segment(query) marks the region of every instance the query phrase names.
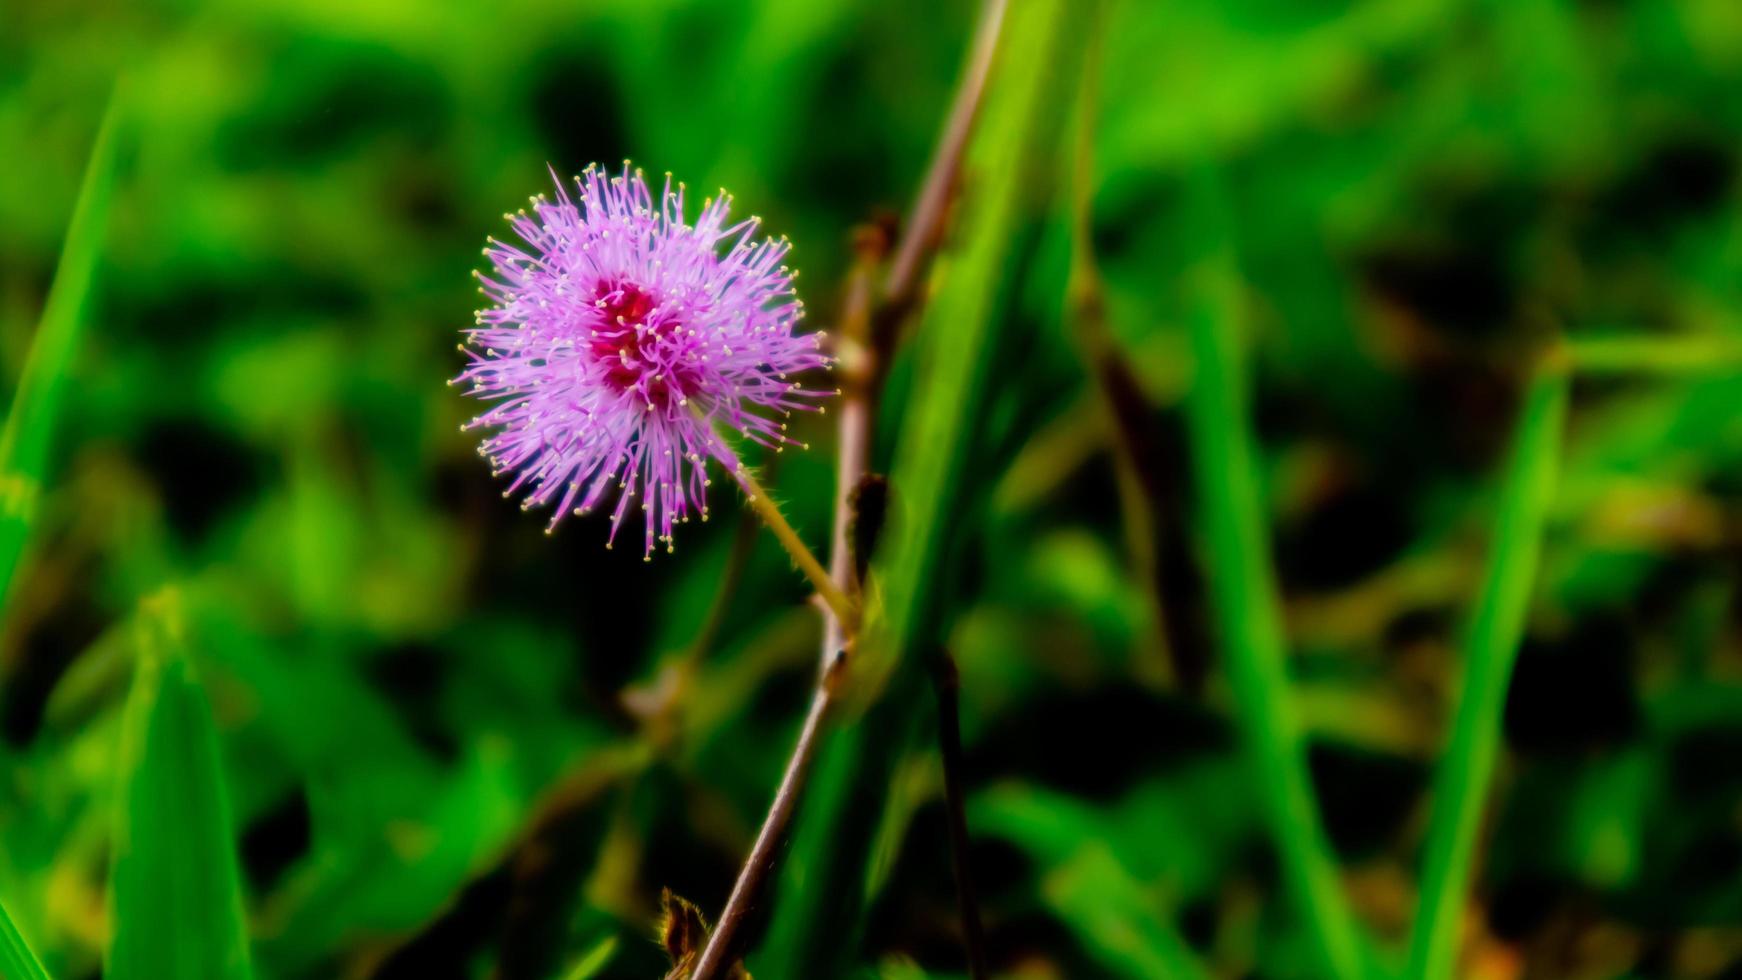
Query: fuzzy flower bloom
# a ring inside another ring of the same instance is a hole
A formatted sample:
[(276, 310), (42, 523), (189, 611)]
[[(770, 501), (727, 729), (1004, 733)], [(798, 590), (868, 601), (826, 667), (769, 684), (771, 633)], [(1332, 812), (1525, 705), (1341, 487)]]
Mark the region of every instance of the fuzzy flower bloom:
[(669, 174), (656, 202), (642, 175), (627, 166), (615, 177), (594, 166), (577, 179), (574, 199), (558, 179), (555, 199), (533, 197), (531, 210), (507, 216), (520, 243), (491, 240), (484, 251), (493, 268), (478, 278), (491, 305), (476, 314), (476, 327), (465, 332), (469, 365), (454, 382), (495, 403), (466, 426), (492, 430), (479, 449), (497, 473), (514, 474), (505, 496), (525, 490), (524, 507), (555, 505), (549, 526), (613, 500), (609, 543), (636, 504), (643, 511), (647, 554), (662, 540), (670, 548), (674, 525), (697, 513), (706, 520), (707, 459), (713, 457), (734, 472), (741, 464), (717, 431), (726, 425), (751, 440), (777, 448), (791, 442), (782, 419), (833, 392), (801, 387), (798, 375), (830, 364), (819, 348), (821, 334), (796, 334), (803, 308), (793, 291), (793, 272), (782, 264), (789, 242), (755, 237), (759, 218), (728, 225), (729, 195), (705, 201), (693, 226), (685, 221), (683, 185), (673, 188)]

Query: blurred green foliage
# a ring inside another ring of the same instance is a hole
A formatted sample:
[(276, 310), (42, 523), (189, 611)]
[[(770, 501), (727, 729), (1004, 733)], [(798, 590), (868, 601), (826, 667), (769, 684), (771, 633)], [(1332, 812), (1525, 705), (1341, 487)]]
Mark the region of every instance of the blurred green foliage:
[[(974, 856), (994, 964), (1013, 977), (1323, 976), (1326, 908), (1301, 906), (1300, 868), (1347, 906), (1366, 971), (1404, 969), (1442, 758), (1470, 663), (1513, 668), (1464, 746), (1498, 751), (1472, 841), (1469, 892), (1448, 898), (1459, 977), (1708, 977), (1742, 967), (1742, 229), (1735, 178), (1742, 130), (1742, 10), (1730, 0), (1177, 0), (1047, 4), (1015, 2), (1016, 16), (929, 306), (893, 368), (874, 463), (897, 474), (893, 533), (921, 530), (920, 550), (893, 557), (903, 648), (881, 700), (841, 729), (827, 753), (783, 879), (750, 925), (755, 976), (951, 976), (963, 973), (922, 655), (947, 647), (960, 664)], [(235, 967), (236, 893), (259, 977), (659, 977), (653, 929), (662, 887), (717, 910), (767, 803), (808, 696), (819, 628), (783, 553), (729, 518), (686, 530), (671, 558), (605, 551), (598, 522), (572, 521), (553, 538), (506, 500), (457, 427), (475, 409), (450, 388), (482, 238), (549, 176), (623, 158), (735, 196), (791, 239), (814, 326), (834, 317), (855, 224), (910, 200), (940, 127), (975, 13), (965, 1), (506, 0), (500, 4), (282, 0), (25, 3), (0, 10), (0, 373), (24, 454), (0, 465), (42, 483), (0, 631), (0, 970), (32, 975), (20, 934), (56, 978), (97, 977), (110, 949), (138, 949), (134, 977), (220, 975), (148, 956), (200, 956)], [(1473, 622), (1488, 568), (1531, 546), (1498, 514), (1531, 374), (1547, 355), (1573, 366), (1564, 436), (1528, 442), (1560, 468), (1542, 518), (1540, 571), (1505, 582), (1524, 636)], [(1082, 65), (1098, 71), (1085, 199), (1106, 312), (1104, 345), (1065, 315), (1075, 243), (1070, 208)], [(829, 530), (831, 414), (802, 423), (813, 451), (770, 459), (766, 481), (819, 548)], [(143, 934), (109, 910), (155, 903)], [(122, 119), (96, 138), (118, 78)], [(1255, 732), (1276, 754), (1251, 766)]]

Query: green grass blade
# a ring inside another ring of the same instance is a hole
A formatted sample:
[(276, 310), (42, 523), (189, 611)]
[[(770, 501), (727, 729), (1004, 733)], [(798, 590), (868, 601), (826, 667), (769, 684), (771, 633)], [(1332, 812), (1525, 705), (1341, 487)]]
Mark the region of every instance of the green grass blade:
[[(1034, 788), (1009, 785), (976, 795), (969, 804), (987, 837), (1004, 839), (1021, 850), (1041, 873), (1041, 895), (1060, 923), (1076, 935), (1081, 948), (1113, 976), (1205, 980), (1212, 975), (1176, 928), (1170, 894), (1172, 882), (1153, 882), (1153, 864), (1140, 870), (1133, 862), (1128, 828), (1136, 825), (1113, 808)], [(1162, 824), (1146, 823), (1148, 833), (1169, 834), (1179, 828), (1162, 829)]]
[(118, 765), (119, 780), (110, 884), (112, 927), (104, 974), (112, 980), (232, 980), (251, 976), (233, 832), (210, 708), (185, 650), (179, 596), (169, 591), (145, 602), (138, 617), (138, 662), (125, 710)]
[(48, 449), (70, 365), (82, 330), (107, 221), (115, 178), (121, 99), (118, 92), (111, 100), (98, 130), (50, 292), (0, 437), (0, 603), (5, 599), (29, 533), (43, 485)]
[(997, 344), (997, 312), (1013, 284), (1007, 275), (1040, 167), (1054, 161), (1042, 117), (1059, 108), (1057, 93), (1071, 91), (1081, 25), (1069, 17), (1070, 5), (1056, 0), (1012, 4), (1007, 16), (995, 68), (967, 164), (957, 248), (939, 258), (939, 283), (915, 342), (915, 372), (890, 479), (896, 505), (873, 574), (873, 593), (848, 698), (883, 698), (864, 715), (830, 732), (816, 762), (775, 896), (774, 916), (765, 941), (748, 962), (752, 973), (763, 980), (846, 975), (857, 947), (857, 924), (879, 878), (873, 846), (890, 777), (911, 736), (922, 691), (913, 653), (936, 618), (945, 593), (940, 575), (964, 505), (963, 475), (987, 367)]
[(1032, 125), (1043, 96), (1040, 74), (1023, 69), (1045, 60), (1057, 14), (1053, 3), (1018, 4), (1007, 14), (998, 63), (982, 112), (980, 130), (964, 167), (975, 179), (964, 191), (966, 212), (961, 251), (939, 257), (945, 279), (926, 312), (915, 346), (917, 371), (890, 478), (901, 508), (889, 528), (878, 575), (886, 601), (867, 624), (864, 660), (890, 666), (912, 645), (923, 621), (931, 578), (950, 537), (948, 518), (958, 501), (956, 488), (970, 450), (969, 439), (992, 346), (995, 313), (1018, 222)]
[(1242, 351), (1239, 286), (1229, 250), (1224, 247), (1204, 262), (1190, 327), (1197, 371), (1188, 400), (1190, 447), (1200, 521), (1205, 530), (1211, 598), (1243, 740), (1291, 894), (1320, 951), (1327, 977), (1359, 977), (1363, 968), (1359, 928), (1343, 893), (1333, 853), (1319, 818), (1309, 777), (1301, 723), (1290, 699), (1285, 637), (1270, 554), (1258, 468), (1258, 453), (1250, 420)]
[(615, 953), (618, 943), (616, 936), (607, 936), (586, 951), (565, 976), (565, 980), (589, 980), (599, 974), (609, 962)]
[(48, 975), (40, 961), (29, 947), (4, 907), (0, 905), (0, 977), (4, 980), (48, 980)]
[(1543, 526), (1553, 487), (1567, 409), (1569, 381), (1559, 370), (1543, 372), (1529, 388), (1501, 492), (1498, 521), (1482, 588), (1467, 636), (1463, 687), (1449, 743), (1436, 775), (1424, 872), (1410, 954), (1409, 976), (1423, 980), (1444, 980), (1452, 975), (1472, 867), (1474, 844), (1496, 758), (1507, 687), (1526, 621), (1526, 614), (1539, 559)]
[(1160, 904), (1135, 881), (1104, 842), (1088, 840), (1069, 860), (1047, 873), (1042, 889), (1047, 902), (1081, 938), (1085, 948), (1116, 975), (1162, 978), (1166, 980), (1209, 980), (1209, 975), (1188, 945), (1170, 925)]

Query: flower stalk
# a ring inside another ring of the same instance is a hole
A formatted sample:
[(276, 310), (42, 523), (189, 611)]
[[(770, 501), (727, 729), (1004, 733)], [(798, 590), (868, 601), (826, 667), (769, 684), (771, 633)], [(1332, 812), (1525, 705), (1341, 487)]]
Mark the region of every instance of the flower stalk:
[(857, 618), (856, 604), (828, 573), (783, 515), (779, 507), (757, 481), (750, 468), (735, 459), (727, 461), (732, 475), (744, 492), (746, 501), (768, 528), (816, 590), (832, 615), (843, 624), (854, 624)]

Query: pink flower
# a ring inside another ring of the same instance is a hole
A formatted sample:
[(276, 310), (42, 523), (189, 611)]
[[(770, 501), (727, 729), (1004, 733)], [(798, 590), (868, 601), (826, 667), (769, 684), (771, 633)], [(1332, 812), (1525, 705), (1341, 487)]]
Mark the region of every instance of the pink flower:
[(620, 176), (608, 177), (596, 165), (577, 178), (578, 202), (558, 182), (555, 201), (534, 197), (531, 211), (507, 216), (523, 245), (490, 240), (485, 252), (494, 270), (478, 277), (491, 306), (479, 312), (463, 346), (471, 362), (454, 382), (494, 404), (465, 427), (493, 429), (480, 448), (495, 472), (515, 474), (505, 496), (526, 487), (523, 509), (555, 503), (549, 531), (568, 513), (583, 514), (616, 493), (609, 541), (636, 502), (644, 513), (647, 553), (697, 510), (705, 521), (708, 456), (735, 470), (739, 461), (716, 430), (722, 424), (765, 446), (792, 443), (782, 419), (833, 391), (802, 388), (798, 376), (830, 364), (819, 348), (820, 334), (795, 333), (804, 308), (793, 292), (791, 270), (780, 264), (790, 247), (786, 239), (755, 239), (759, 218), (726, 226), (730, 197), (706, 200), (694, 225), (685, 224), (683, 187), (667, 183), (656, 204), (640, 172), (626, 166)]

